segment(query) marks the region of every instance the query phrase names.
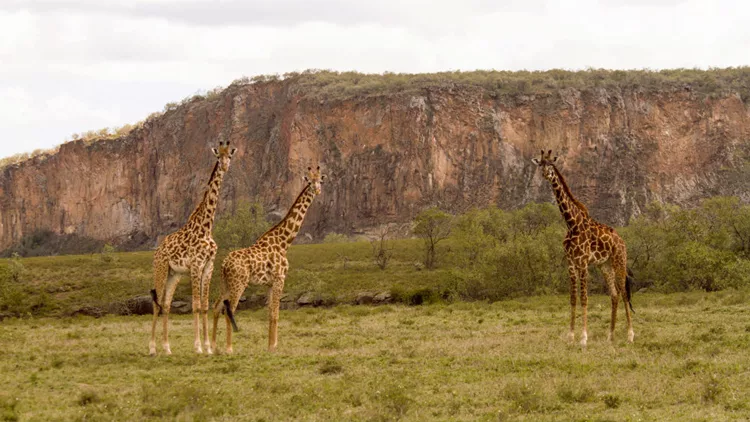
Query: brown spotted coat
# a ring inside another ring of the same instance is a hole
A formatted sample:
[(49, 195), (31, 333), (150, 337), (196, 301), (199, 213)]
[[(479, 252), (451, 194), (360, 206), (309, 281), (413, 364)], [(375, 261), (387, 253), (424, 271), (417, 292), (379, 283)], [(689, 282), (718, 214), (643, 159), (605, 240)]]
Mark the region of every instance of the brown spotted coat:
[(567, 256), (570, 281), (570, 302), (571, 306), (569, 340), (574, 340), (574, 334), (576, 307), (576, 288), (579, 284), (583, 319), (583, 326), (581, 344), (585, 346), (587, 341), (587, 296), (588, 268), (590, 264), (599, 266), (609, 288), (611, 299), (611, 317), (609, 339), (613, 340), (619, 298), (622, 296), (624, 302), (627, 321), (628, 341), (632, 343), (634, 336), (631, 317), (630, 292), (630, 281), (626, 269), (627, 253), (625, 243), (613, 228), (598, 222), (589, 215), (586, 207), (574, 197), (563, 177), (554, 164), (558, 157), (551, 158), (551, 150), (545, 155), (543, 150), (541, 159), (532, 159), (541, 168), (544, 176), (551, 184), (561, 213), (569, 229), (563, 243)]
[(217, 246), (212, 237), (213, 222), (223, 178), (230, 165), (232, 156), (237, 149), (230, 149), (228, 141), (227, 144), (220, 143), (219, 148), (213, 150), (217, 160), (210, 177), (207, 189), (202, 200), (181, 229), (165, 237), (155, 252), (153, 264), (154, 288), (151, 292), (154, 303), (154, 310), (149, 352), (152, 356), (156, 354), (155, 336), (158, 316), (163, 313), (163, 347), (166, 354), (171, 354), (168, 337), (168, 318), (174, 293), (181, 275), (189, 274), (192, 285), (192, 308), (194, 319), (194, 348), (197, 353), (202, 353), (199, 323), (199, 314), (202, 318), (203, 338), (207, 353), (212, 353), (208, 337), (208, 323), (207, 319), (209, 288)]
[(242, 294), (249, 284), (268, 286), (269, 326), (268, 349), (273, 352), (277, 345), (277, 331), (280, 302), (288, 269), (287, 250), (298, 233), (308, 209), (316, 195), (320, 194), (322, 181), (325, 177), (317, 167), (316, 171), (309, 167), (305, 186), (283, 219), (259, 238), (252, 246), (229, 253), (222, 263), (220, 295), (214, 306), (214, 320), (211, 341), (212, 347), (216, 348), (216, 337), (218, 321), (221, 312), (225, 311), (227, 335), (226, 340), (226, 352), (232, 354), (232, 328), (236, 329), (233, 316)]

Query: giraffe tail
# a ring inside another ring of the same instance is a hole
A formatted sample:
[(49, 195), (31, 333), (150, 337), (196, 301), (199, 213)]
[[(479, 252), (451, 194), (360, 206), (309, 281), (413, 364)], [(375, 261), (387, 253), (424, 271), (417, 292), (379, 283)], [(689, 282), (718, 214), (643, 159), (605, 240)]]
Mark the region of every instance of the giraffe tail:
[(626, 296), (628, 303), (632, 313), (636, 313), (635, 312), (633, 308), (631, 298), (632, 286), (633, 280), (632, 273), (629, 269), (627, 270), (625, 287), (626, 291)]
[(157, 294), (155, 289), (151, 289), (150, 292), (153, 302), (156, 307), (158, 307), (158, 314), (156, 315), (160, 316), (162, 313), (162, 309), (161, 305), (159, 305), (157, 297)]
[(233, 313), (231, 309), (230, 303), (228, 299), (225, 299), (223, 302), (226, 312), (232, 326), (234, 332), (238, 332), (239, 330), (236, 324)]

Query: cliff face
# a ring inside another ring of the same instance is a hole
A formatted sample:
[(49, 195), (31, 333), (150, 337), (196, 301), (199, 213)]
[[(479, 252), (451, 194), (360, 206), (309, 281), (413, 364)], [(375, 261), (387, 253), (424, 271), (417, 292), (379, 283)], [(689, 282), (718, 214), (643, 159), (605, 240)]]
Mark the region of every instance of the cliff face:
[(560, 169), (577, 197), (587, 204), (592, 215), (606, 224), (621, 225), (655, 199), (690, 206), (705, 196), (734, 195), (750, 202), (750, 111), (738, 95), (702, 96), (687, 89), (668, 92), (648, 92), (635, 88), (578, 90), (566, 89), (543, 95), (498, 95), (478, 87), (441, 83), (415, 91), (327, 101), (301, 93), (294, 80), (234, 85), (213, 99), (195, 100), (149, 121), (123, 138), (86, 144), (82, 140), (62, 145), (58, 153), (5, 168), (0, 175), (0, 249), (5, 249), (38, 229), (122, 243), (136, 237), (153, 241), (181, 226), (201, 198), (215, 159), (210, 151), (220, 137), (238, 148), (222, 188), (219, 213), (231, 211), (241, 199), (259, 198), (269, 208), (283, 213), (303, 187), (303, 169), (319, 163), (329, 177), (308, 215), (302, 230), (318, 238), (330, 231), (349, 233), (383, 223), (408, 221), (426, 206), (435, 205), (454, 212), (491, 204), (510, 209), (532, 201), (553, 201), (552, 190), (529, 159), (550, 148), (561, 157)]

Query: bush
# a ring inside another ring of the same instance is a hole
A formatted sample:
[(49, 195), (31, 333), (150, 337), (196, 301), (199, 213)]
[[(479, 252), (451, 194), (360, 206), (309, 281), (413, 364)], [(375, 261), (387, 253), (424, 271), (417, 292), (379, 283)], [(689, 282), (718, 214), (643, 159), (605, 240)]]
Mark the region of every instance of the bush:
[(726, 197), (714, 197), (703, 201), (699, 207), (694, 209), (681, 209), (675, 206), (655, 203), (648, 206), (645, 213), (633, 219), (628, 227), (620, 230), (628, 246), (628, 255), (631, 262), (630, 266), (636, 274), (637, 287), (648, 286), (666, 292), (696, 289), (712, 291), (730, 287), (748, 286), (747, 269), (750, 265), (747, 258), (750, 245), (750, 206), (740, 204), (738, 198)]
[(102, 248), (99, 258), (102, 262), (106, 263), (110, 263), (116, 261), (115, 253), (116, 249), (112, 244), (106, 243)]
[(424, 264), (427, 269), (434, 269), (437, 264), (438, 253), (437, 244), (449, 236), (451, 227), (451, 215), (442, 211), (435, 207), (432, 207), (421, 212), (415, 219), (414, 235), (415, 234), (424, 240)]
[(350, 241), (348, 237), (346, 235), (338, 233), (332, 232), (326, 235), (323, 240), (323, 243), (345, 243)]
[(251, 202), (241, 201), (233, 214), (223, 216), (218, 219), (214, 227), (213, 235), (214, 239), (221, 248), (237, 249), (251, 246), (256, 240), (270, 228), (270, 223), (266, 220), (263, 205), (258, 201)]
[(456, 218), (451, 236), (456, 266), (451, 272), (456, 281), (454, 287), (461, 297), (482, 300), (495, 300), (522, 295), (548, 293), (565, 290), (568, 286), (564, 252), (562, 246), (565, 230), (555, 206), (551, 204), (530, 204), (523, 208), (509, 212), (493, 208), (472, 211)]

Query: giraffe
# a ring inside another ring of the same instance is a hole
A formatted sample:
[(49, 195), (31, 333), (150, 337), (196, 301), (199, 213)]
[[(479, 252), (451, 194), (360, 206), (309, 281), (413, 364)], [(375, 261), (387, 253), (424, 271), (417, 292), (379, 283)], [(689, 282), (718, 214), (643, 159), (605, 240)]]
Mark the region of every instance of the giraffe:
[(608, 336), (609, 341), (613, 341), (617, 310), (620, 296), (622, 294), (627, 319), (628, 341), (632, 343), (634, 338), (631, 316), (632, 307), (631, 300), (631, 279), (626, 268), (627, 254), (625, 243), (613, 228), (598, 222), (589, 215), (586, 206), (576, 199), (559, 171), (554, 164), (558, 157), (551, 158), (552, 151), (548, 150), (546, 157), (543, 150), (540, 159), (532, 158), (533, 163), (542, 168), (543, 175), (551, 184), (560, 210), (568, 228), (563, 244), (567, 256), (570, 281), (570, 302), (571, 306), (569, 340), (575, 340), (576, 286), (580, 282), (580, 297), (582, 309), (582, 328), (581, 346), (587, 346), (587, 295), (588, 265), (598, 265), (609, 287), (611, 302), (611, 313), (610, 330)]
[(212, 237), (212, 230), (219, 193), (223, 178), (229, 167), (235, 148), (230, 148), (228, 141), (225, 146), (221, 141), (218, 149), (211, 149), (217, 159), (202, 200), (190, 216), (187, 223), (179, 230), (165, 237), (155, 252), (153, 261), (154, 287), (150, 292), (154, 303), (153, 319), (149, 349), (150, 355), (156, 355), (156, 346), (155, 339), (158, 316), (163, 314), (163, 347), (166, 354), (171, 354), (168, 337), (168, 318), (174, 292), (182, 274), (189, 274), (192, 285), (192, 305), (195, 340), (194, 348), (197, 353), (202, 353), (199, 324), (199, 314), (202, 318), (203, 338), (207, 353), (212, 353), (208, 337), (208, 322), (207, 317), (209, 288), (217, 246)]
[(222, 263), (220, 295), (214, 306), (214, 314), (211, 345), (216, 350), (216, 337), (218, 321), (221, 312), (226, 311), (226, 353), (232, 354), (232, 330), (238, 331), (234, 316), (240, 297), (249, 283), (268, 286), (269, 327), (268, 350), (273, 353), (277, 345), (277, 331), (280, 302), (285, 280), (289, 267), (286, 255), (289, 247), (299, 231), (307, 211), (315, 196), (321, 193), (321, 185), (326, 176), (320, 174), (320, 166), (315, 170), (308, 166), (308, 174), (304, 177), (305, 186), (283, 219), (259, 238), (251, 247), (230, 252)]

